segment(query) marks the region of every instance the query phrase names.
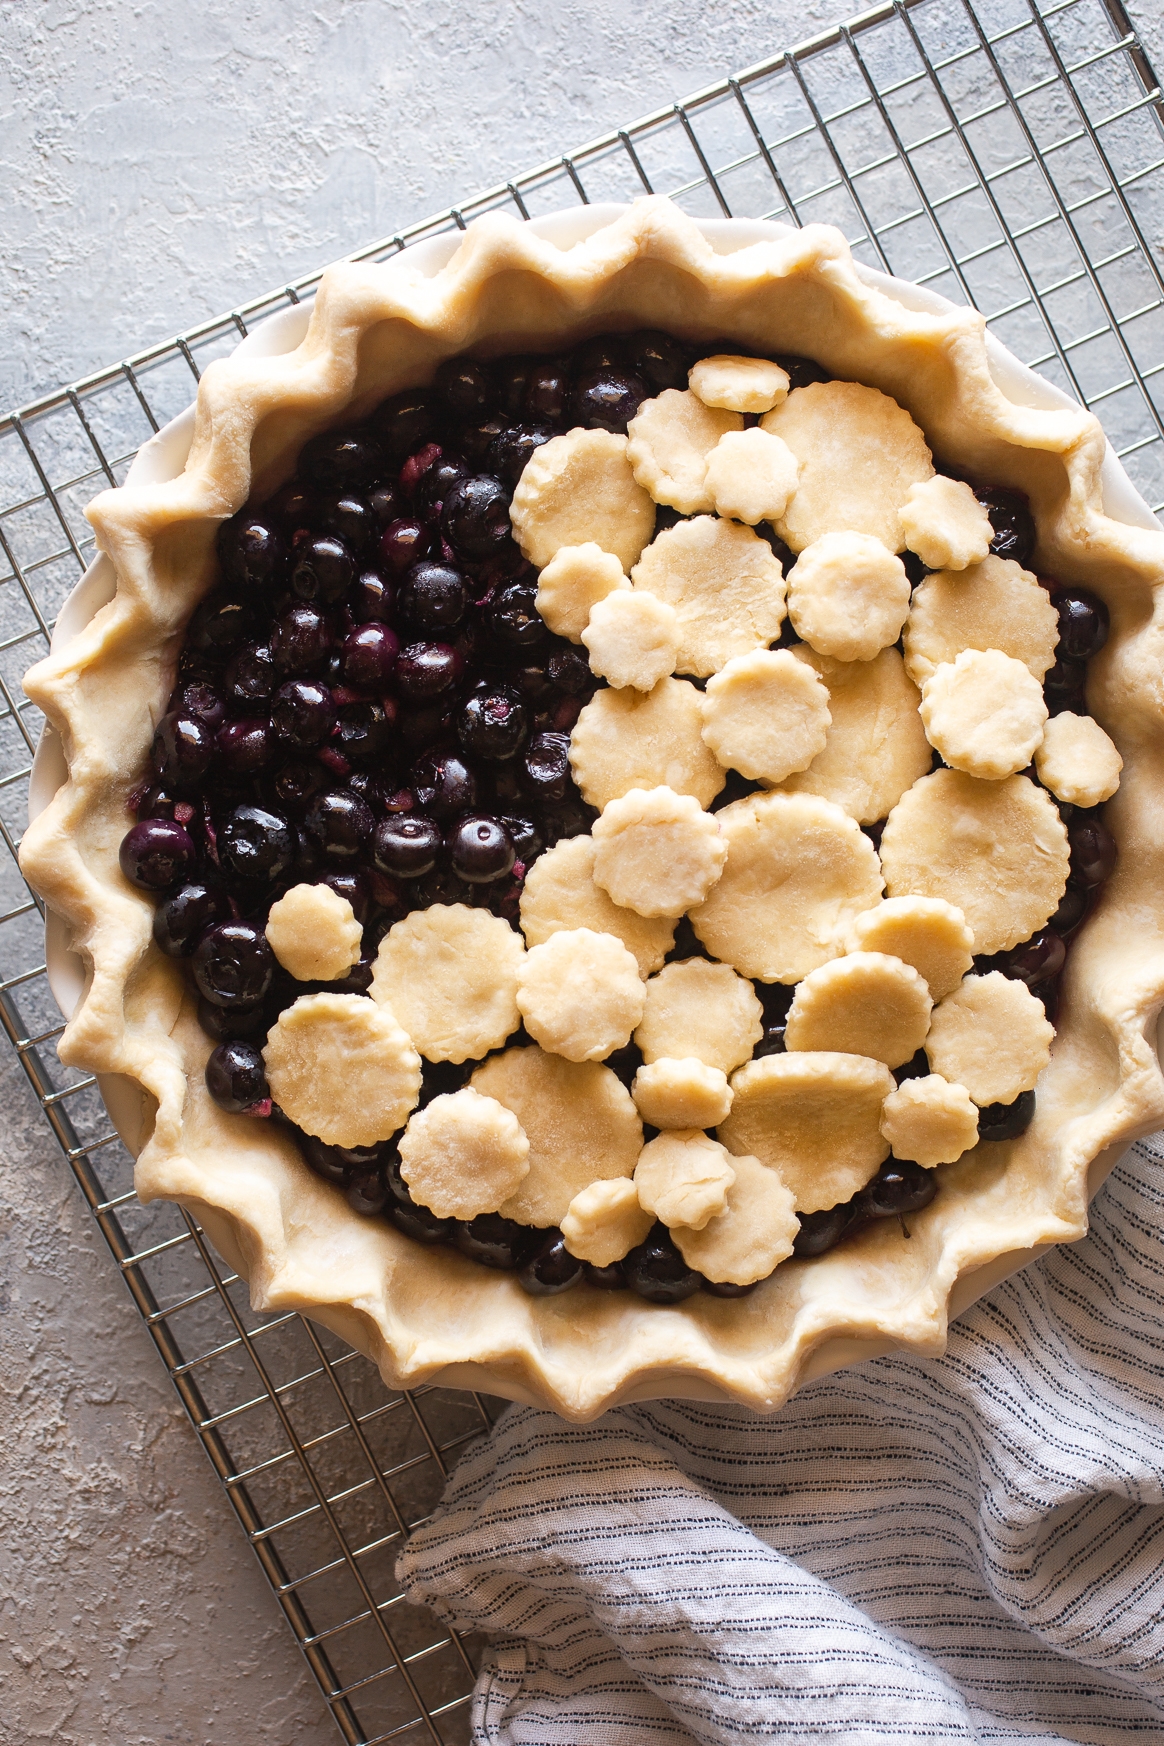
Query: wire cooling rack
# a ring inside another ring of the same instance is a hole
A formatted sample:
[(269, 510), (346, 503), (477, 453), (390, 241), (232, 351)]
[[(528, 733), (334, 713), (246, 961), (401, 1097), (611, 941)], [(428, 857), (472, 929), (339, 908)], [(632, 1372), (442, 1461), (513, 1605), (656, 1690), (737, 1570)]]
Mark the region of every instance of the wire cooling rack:
[[(979, 307), (1010, 350), (1098, 412), (1135, 485), (1155, 508), (1164, 500), (1164, 285), (1149, 236), (1161, 236), (1158, 178), (1164, 167), (1164, 109), (1153, 73), (1117, 0), (1063, 0), (1040, 11), (1027, 0), (908, 0), (888, 4), (357, 254), (379, 260), (494, 208), (529, 217), (574, 203), (665, 193), (695, 217), (744, 216), (839, 225), (860, 259)], [(61, 1025), (44, 974), (41, 906), (22, 881), (15, 858), (39, 716), (19, 691), (22, 671), (45, 652), (54, 617), (94, 552), (83, 509), (94, 493), (123, 479), (138, 445), (189, 402), (198, 373), (262, 317), (313, 294), (313, 276), (84, 379), (0, 420), (0, 835), (0, 1019), (346, 1742), (371, 1745), (393, 1739), (464, 1740), (475, 1650), (403, 1600), (394, 1578), (395, 1559), (410, 1530), (432, 1510), (456, 1455), (488, 1428), (497, 1402), (437, 1387), (396, 1394), (344, 1343), (297, 1315), (258, 1316), (193, 1219), (172, 1206), (139, 1207), (132, 1191), (132, 1161), (110, 1128), (93, 1080), (62, 1066), (55, 1051)]]

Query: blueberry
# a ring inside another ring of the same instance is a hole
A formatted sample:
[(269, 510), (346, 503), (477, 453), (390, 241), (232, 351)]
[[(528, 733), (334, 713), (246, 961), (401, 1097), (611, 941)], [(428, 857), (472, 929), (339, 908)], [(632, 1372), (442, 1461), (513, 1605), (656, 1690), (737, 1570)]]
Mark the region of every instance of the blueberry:
[(257, 806), (244, 805), (236, 808), (228, 817), (217, 836), (219, 859), (227, 874), (245, 882), (273, 884), (290, 868), (295, 854), (295, 839), (286, 819), (281, 815)]
[(545, 641), (548, 633), (536, 607), (537, 583), (518, 580), (508, 584), (497, 592), (489, 610), (489, 622), (494, 636), (507, 647), (516, 651), (531, 649)]
[(309, 805), (304, 822), (304, 829), (325, 860), (341, 864), (351, 863), (358, 859), (372, 833), (374, 822), (372, 812), (365, 801), (347, 789), (330, 789), (316, 795)]
[(326, 784), (327, 776), (323, 768), (314, 760), (292, 759), (280, 767), (273, 779), (272, 786), (276, 797), (282, 805), (295, 809), (302, 806)]
[(192, 957), (194, 978), (199, 991), (211, 1005), (223, 1008), (253, 1006), (263, 999), (273, 980), (275, 960), (261, 927), (245, 921), (229, 921), (210, 928), (200, 939)]
[(979, 1109), (979, 1140), (998, 1142), (1019, 1137), (1030, 1125), (1035, 1112), (1036, 1098), (1034, 1090), (1029, 1090), (1022, 1093), (1009, 1104), (995, 1104)]
[(206, 928), (231, 917), (230, 905), (223, 888), (198, 881), (190, 881), (180, 887), (156, 907), (153, 923), (153, 937), (162, 952), (171, 957), (187, 956), (192, 953), (199, 938)]
[(245, 705), (269, 700), (277, 685), (275, 661), (273, 651), (268, 643), (251, 643), (243, 646), (232, 658), (225, 671), (225, 683), (228, 696), (235, 703)]
[(217, 1042), (222, 1042), (243, 1039), (261, 1044), (266, 1040), (270, 1019), (264, 1006), (257, 1004), (235, 1008), (224, 1008), (211, 1003), (202, 995), (198, 997), (198, 1020), (203, 1031)]
[(490, 472), (512, 493), (527, 463), (534, 452), (554, 435), (552, 425), (532, 422), (502, 428), (490, 445), (486, 457)]
[(934, 1173), (913, 1162), (890, 1158), (855, 1199), (857, 1215), (875, 1218), (890, 1217), (917, 1211), (930, 1203), (937, 1191), (937, 1181)]
[(918, 1050), (908, 1062), (893, 1070), (895, 1080), (898, 1085), (909, 1079), (929, 1076), (932, 1070), (924, 1048)]
[(599, 369), (582, 376), (576, 381), (570, 397), (571, 422), (584, 428), (605, 430), (625, 436), (629, 421), (634, 418), (649, 393), (643, 381), (632, 374), (604, 369)]
[[(265, 513), (272, 518), (291, 543), (297, 535), (305, 533), (314, 515), (314, 502), (313, 495), (303, 480), (294, 477), (282, 487), (267, 506)], [(278, 582), (282, 580), (281, 572), (274, 580)]]
[(392, 573), (399, 575), (430, 552), (433, 542), (432, 532), (422, 521), (410, 517), (395, 520), (385, 528), (380, 541), (380, 550), (384, 563)]
[(355, 624), (359, 625), (370, 622), (388, 623), (392, 615), (395, 593), (392, 585), (378, 570), (366, 569), (358, 574), (349, 595), (348, 608)]
[(540, 1245), (520, 1268), (517, 1277), (522, 1289), (532, 1296), (547, 1296), (559, 1294), (579, 1284), (582, 1278), (585, 1264), (568, 1252), (561, 1231), (556, 1230), (547, 1234)]
[(1071, 854), (1071, 873), (1075, 882), (1089, 889), (1099, 886), (1110, 877), (1116, 864), (1117, 850), (1114, 838), (1096, 815), (1080, 813), (1068, 824), (1068, 838)]
[(544, 847), (543, 839), (534, 820), (524, 816), (505, 813), (499, 816), (513, 843), (516, 860), (526, 868), (540, 855)]
[(1110, 625), (1109, 611), (1105, 603), (1091, 591), (1080, 588), (1066, 588), (1055, 595), (1054, 602), (1059, 621), (1058, 657), (1084, 662), (1101, 650), (1107, 641)]
[(414, 490), (415, 511), (426, 522), (434, 522), (444, 501), (456, 485), (470, 470), (462, 457), (453, 453), (438, 451), (428, 464), (424, 466), (418, 457), (413, 459), (418, 470)]
[(192, 716), (216, 731), (226, 719), (226, 705), (220, 693), (210, 684), (203, 681), (196, 681), (182, 686), (177, 703), (177, 713)]
[(298, 546), (294, 553), (291, 575), (291, 590), (298, 598), (325, 606), (338, 604), (348, 592), (355, 574), (355, 564), (351, 553), (344, 541), (334, 535), (329, 534), (316, 537)]
[(1001, 558), (1013, 560), (1025, 567), (1029, 565), (1034, 549), (1036, 533), (1027, 498), (1024, 493), (997, 487), (988, 487), (974, 491), (986, 512), (994, 530), (990, 550)]
[(703, 1275), (687, 1266), (664, 1225), (656, 1222), (643, 1243), (632, 1249), (624, 1259), (622, 1264), (627, 1283), (634, 1292), (651, 1302), (669, 1304), (679, 1302), (699, 1291)]
[(341, 430), (323, 433), (309, 440), (300, 453), (297, 472), (313, 487), (325, 490), (356, 486), (370, 481), (381, 469), (384, 459), (381, 449), (362, 432)]
[(214, 1101), (228, 1113), (239, 1114), (270, 1099), (270, 1094), (262, 1055), (257, 1047), (243, 1040), (232, 1040), (221, 1044), (210, 1054), (205, 1071), (206, 1085)]
[(569, 358), (559, 357), (533, 359), (526, 377), (521, 409), (526, 419), (552, 427), (562, 428), (566, 421), (567, 401), (570, 387), (571, 365)]
[(556, 689), (570, 696), (579, 696), (593, 686), (593, 678), (586, 657), (574, 649), (554, 650), (549, 657), (546, 669), (551, 682)]
[(763, 1033), (753, 1052), (754, 1058), (761, 1058), (785, 1052), (786, 1047), (785, 1038), (786, 1020), (777, 1019), (770, 1022), (765, 1023)]
[(352, 764), (365, 763), (379, 759), (388, 749), (393, 739), (393, 726), (385, 706), (376, 700), (342, 705), (330, 748)]
[(399, 467), (407, 455), (429, 440), (437, 428), (438, 414), (433, 398), (424, 390), (412, 389), (384, 401), (373, 415), (370, 423), (376, 439), (383, 448), (390, 466)]
[(389, 1198), (382, 1170), (377, 1166), (354, 1171), (346, 1187), (347, 1201), (352, 1210), (361, 1216), (378, 1216), (384, 1212)]
[(606, 1291), (617, 1291), (629, 1289), (621, 1262), (616, 1262), (603, 1267), (590, 1263), (584, 1265), (584, 1277), (587, 1282), (598, 1289)]
[(822, 1254), (834, 1247), (846, 1233), (856, 1216), (856, 1209), (853, 1202), (846, 1202), (832, 1208), (798, 1215), (800, 1228), (793, 1244), (793, 1255), (806, 1258)]
[(180, 711), (171, 711), (161, 719), (155, 731), (151, 752), (153, 769), (166, 787), (178, 792), (189, 789), (200, 783), (211, 765), (215, 747), (214, 734), (206, 722), (191, 714)]
[(360, 1157), (359, 1162), (353, 1162), (352, 1154), (345, 1149), (328, 1145), (314, 1136), (297, 1130), (296, 1139), (305, 1162), (313, 1173), (337, 1187), (346, 1188), (356, 1170), (374, 1168), (377, 1160), (375, 1151)]
[(457, 733), (466, 754), (489, 761), (503, 762), (516, 756), (526, 738), (528, 719), (526, 708), (510, 690), (498, 687), (475, 692), (462, 705), (457, 718)]
[(453, 1221), (439, 1218), (428, 1209), (415, 1203), (401, 1174), (399, 1155), (390, 1153), (384, 1165), (384, 1179), (388, 1197), (385, 1210), (388, 1218), (401, 1232), (419, 1242), (431, 1245), (447, 1242), (453, 1234)]
[(1087, 714), (1086, 688), (1087, 674), (1086, 663), (1060, 657), (1044, 676), (1043, 684), (1046, 703), (1052, 717), (1067, 711), (1077, 714)]
[(237, 648), (254, 631), (255, 617), (253, 606), (219, 591), (200, 603), (193, 615), (187, 630), (186, 647), (203, 652), (224, 654)]
[(1087, 889), (1073, 881), (1069, 881), (1057, 910), (1048, 920), (1047, 927), (1062, 935), (1068, 935), (1080, 924), (1086, 913), (1088, 902)]
[(470, 815), (459, 821), (449, 838), (449, 849), (452, 868), (462, 879), (473, 884), (488, 883), (509, 873), (516, 858), (513, 842), (508, 832), (499, 819), (485, 815)]
[(668, 389), (687, 390), (689, 369), (697, 359), (692, 349), (667, 334), (654, 330), (642, 330), (630, 336), (627, 343), (628, 361), (633, 372), (647, 387), (650, 394), (657, 395)]
[(171, 820), (152, 818), (135, 824), (123, 838), (119, 851), (119, 865), (126, 878), (140, 889), (157, 892), (169, 890), (187, 878), (198, 860), (194, 840), (183, 826)]
[(704, 1292), (714, 1297), (730, 1299), (737, 1299), (751, 1294), (757, 1287), (759, 1280), (745, 1284), (738, 1284), (730, 1282), (718, 1282), (705, 1279), (702, 1286)]
[(381, 692), (386, 688), (398, 658), (400, 646), (398, 635), (386, 624), (374, 620), (356, 625), (342, 644), (340, 670), (344, 684), (354, 689)]
[(381, 532), (400, 517), (403, 508), (402, 495), (397, 485), (391, 481), (383, 480), (374, 485), (367, 493), (366, 499), (375, 519), (377, 527)]
[(487, 1213), (468, 1221), (455, 1221), (451, 1231), (452, 1246), (469, 1259), (496, 1270), (512, 1271), (522, 1266), (533, 1244), (542, 1234), (497, 1213)]
[(459, 478), (444, 497), (441, 513), (441, 531), (455, 553), (467, 561), (478, 561), (488, 558), (510, 539), (509, 495), (500, 481), (487, 474)]
[(468, 423), (484, 414), (492, 398), (492, 385), (488, 369), (477, 361), (467, 358), (451, 358), (438, 367), (433, 380), (433, 393), (445, 405), (456, 420)]
[(258, 773), (271, 761), (274, 751), (274, 740), (269, 721), (265, 718), (245, 718), (226, 723), (217, 733), (216, 742), (221, 765), (225, 771), (236, 776), (246, 776)]
[[(351, 904), (355, 918), (362, 926), (366, 921), (370, 903), (369, 887), (366, 875), (361, 871), (340, 866), (325, 868), (318, 882), (327, 886)], [(364, 992), (353, 988), (350, 992)]]
[(542, 812), (542, 823), (545, 846), (550, 849), (563, 840), (588, 833), (594, 820), (598, 816), (596, 809), (587, 806), (578, 794), (571, 794), (565, 801), (556, 803), (548, 802), (544, 804)]
[(573, 786), (569, 759), (570, 735), (552, 732), (535, 734), (522, 759), (521, 778), (524, 786), (530, 794), (547, 801), (563, 801)]
[[(495, 414), (491, 414), (483, 418), (458, 427), (457, 437), (459, 448), (473, 471), (483, 468), (493, 443), (507, 426), (507, 420)], [(492, 467), (484, 470), (493, 471)]]
[(174, 821), (176, 807), (180, 804), (179, 798), (159, 783), (154, 783), (146, 790), (134, 808), (139, 820), (158, 818)]
[(1037, 933), (1026, 942), (1005, 955), (1005, 961), (998, 966), (1006, 976), (1030, 986), (1054, 978), (1062, 970), (1066, 957), (1066, 945), (1058, 932), (1047, 929)]
[(367, 554), (381, 534), (382, 529), (367, 499), (352, 492), (348, 491), (321, 499), (316, 512), (316, 524), (327, 534), (335, 536), (350, 554)]
[(434, 636), (453, 629), (464, 619), (467, 603), (465, 579), (461, 571), (446, 563), (427, 560), (412, 565), (406, 573), (398, 592), (398, 608), (401, 618), (416, 630)]
[(625, 371), (629, 369), (629, 350), (627, 337), (616, 335), (599, 335), (581, 343), (576, 349), (570, 361), (572, 374), (575, 380), (596, 371)]
[(297, 749), (308, 750), (319, 746), (328, 738), (335, 721), (335, 710), (330, 691), (326, 686), (313, 679), (293, 678), (281, 685), (273, 701), (271, 720), (275, 733), (284, 744)]
[(372, 859), (377, 869), (389, 877), (399, 879), (417, 878), (429, 872), (436, 864), (443, 840), (439, 826), (433, 819), (419, 813), (406, 813), (388, 817), (374, 827), (371, 847)]
[(281, 577), (287, 559), (287, 548), (273, 518), (260, 513), (243, 511), (221, 526), (217, 541), (218, 556), (226, 579), (235, 587), (245, 586), (258, 590), (272, 587)]
[(271, 634), (271, 647), (276, 671), (281, 674), (303, 674), (317, 670), (326, 660), (332, 646), (331, 628), (327, 616), (316, 606), (306, 602), (287, 605), (274, 619)]
[(502, 415), (512, 420), (518, 419), (524, 410), (526, 393), (531, 372), (545, 360), (522, 355), (508, 357), (495, 361), (493, 368), (494, 392), (496, 403)]
[(427, 701), (447, 691), (459, 681), (463, 671), (463, 659), (451, 645), (438, 641), (420, 641), (405, 646), (398, 657), (395, 673), (396, 687), (401, 697), (408, 701)]
[(814, 360), (801, 355), (777, 353), (773, 359), (789, 376), (790, 391), (809, 386), (815, 383), (826, 382), (831, 379), (828, 372)]

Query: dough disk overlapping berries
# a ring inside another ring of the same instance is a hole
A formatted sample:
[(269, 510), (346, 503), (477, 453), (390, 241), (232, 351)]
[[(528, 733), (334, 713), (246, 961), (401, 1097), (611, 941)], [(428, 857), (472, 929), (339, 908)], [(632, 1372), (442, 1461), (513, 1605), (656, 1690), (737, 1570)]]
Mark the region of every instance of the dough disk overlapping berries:
[(591, 835), (565, 839), (539, 857), (526, 876), (520, 901), (520, 922), (528, 947), (537, 947), (561, 931), (584, 929), (619, 939), (636, 960), (640, 975), (645, 978), (661, 968), (674, 940), (674, 923), (667, 917), (646, 918), (615, 904), (593, 880), (595, 845)]
[(797, 661), (791, 651), (760, 650), (735, 658), (708, 681), (702, 702), (703, 737), (723, 766), (734, 768), (746, 777), (778, 783), (792, 773), (807, 769), (825, 745), (831, 718), (827, 690), (807, 664)]
[(879, 1130), (883, 1101), (895, 1090), (894, 1078), (885, 1064), (868, 1057), (832, 1052), (803, 1052), (763, 1057), (746, 1064), (732, 1077), (733, 1111), (717, 1132), (731, 1154), (755, 1156), (792, 1190), (797, 1211), (806, 1213), (829, 1208), (848, 1200), (869, 1181), (888, 1154), (890, 1146)]
[(467, 1219), (494, 1211), (516, 1190), (529, 1169), (529, 1143), (515, 1115), (497, 1101), (468, 1087), (438, 1097), (412, 1116), (399, 1144), (401, 1172), (416, 1201), (440, 1217)]
[(581, 712), (571, 736), (570, 762), (573, 775), (586, 802), (600, 809), (635, 788), (650, 789), (666, 786), (678, 793), (691, 795), (706, 808), (725, 785), (726, 773), (703, 738), (702, 694), (688, 681), (664, 678), (648, 693), (600, 689)]
[(301, 997), (278, 1017), (262, 1053), (273, 1100), (298, 1127), (329, 1145), (369, 1148), (387, 1139), (403, 1126), (419, 1095), (421, 1064), (414, 1047), (389, 1008), (359, 996), (322, 993)]
[(729, 432), (722, 437), (707, 461), (706, 489), (717, 515), (735, 519), (753, 526), (763, 521), (774, 522), (782, 515), (796, 486), (799, 467), (795, 457), (781, 439), (754, 426), (744, 432)]
[(657, 502), (674, 508), (686, 516), (714, 508), (706, 483), (708, 457), (725, 433), (741, 431), (744, 423), (739, 413), (708, 406), (694, 392), (668, 389), (655, 399), (646, 401), (628, 426), (627, 451), (636, 482)]
[(719, 354), (699, 360), (689, 372), (690, 389), (708, 406), (744, 413), (761, 414), (771, 410), (786, 398), (789, 390), (789, 376), (781, 366), (768, 360), (732, 354)]
[(548, 564), (562, 547), (593, 543), (616, 557), (626, 571), (635, 563), (654, 528), (655, 506), (650, 496), (635, 480), (628, 457), (627, 439), (604, 430), (575, 430), (553, 438), (537, 449), (527, 464), (514, 491), (510, 513), (515, 537), (525, 557), (539, 569)]
[(1093, 718), (1064, 711), (1046, 723), (1041, 743), (1034, 755), (1035, 766), (1041, 783), (1061, 801), (1086, 808), (1094, 807), (1110, 797), (1118, 787), (1124, 761), (1111, 739)]
[(912, 485), (899, 513), (907, 547), (931, 570), (960, 570), (987, 559), (994, 533), (990, 519), (968, 484), (935, 474), (932, 478)]
[(518, 976), (517, 1005), (529, 1033), (544, 1048), (575, 1062), (601, 1060), (627, 1043), (643, 1014), (645, 995), (636, 960), (623, 943), (612, 935), (581, 928), (553, 933), (548, 940), (527, 950)]
[(817, 673), (827, 688), (831, 718), (824, 748), (804, 771), (787, 777), (780, 786), (786, 791), (814, 794), (839, 806), (863, 825), (885, 819), (904, 793), (932, 767), (932, 753), (919, 713), (920, 693), (906, 675), (902, 657), (895, 648), (884, 649), (869, 662), (840, 662), (802, 645), (790, 652)]
[(687, 1263), (716, 1281), (746, 1286), (766, 1277), (791, 1253), (799, 1229), (793, 1194), (777, 1174), (749, 1155), (736, 1155), (732, 1161), (736, 1177), (727, 1192), (727, 1207), (698, 1231), (680, 1224), (673, 1227), (674, 1242)]
[(560, 1226), (574, 1197), (595, 1181), (632, 1176), (643, 1143), (641, 1122), (629, 1093), (610, 1069), (598, 1063), (575, 1063), (532, 1046), (512, 1048), (489, 1059), (472, 1074), (471, 1088), (501, 1103), (515, 1115), (530, 1144), (528, 1175), (499, 1210), (504, 1217), (542, 1228)]
[(878, 538), (858, 532), (832, 532), (822, 535), (803, 550), (788, 574), (786, 603), (789, 617), (798, 635), (818, 653), (843, 661), (867, 661), (898, 639), (910, 609), (910, 586), (903, 563)]
[(770, 545), (748, 527), (705, 514), (665, 530), (648, 546), (631, 572), (632, 586), (649, 592), (674, 607), (679, 619), (680, 642), (675, 670), (705, 678), (719, 671), (732, 657), (764, 647), (778, 637), (785, 615), (785, 586), (782, 568)]
[(977, 1143), (978, 1111), (965, 1086), (951, 1083), (938, 1074), (930, 1075), (908, 1079), (886, 1098), (882, 1110), (881, 1131), (897, 1158), (911, 1160), (927, 1168), (954, 1161)]
[(941, 663), (922, 685), (921, 717), (929, 740), (948, 766), (987, 780), (998, 780), (1026, 768), (1042, 740), (1048, 713), (1041, 686), (1024, 663), (995, 649), (984, 650), (963, 650), (952, 663)]
[(646, 917), (680, 917), (703, 899), (721, 875), (728, 849), (715, 818), (702, 810), (692, 798), (663, 787), (647, 791), (636, 789), (608, 804), (592, 829), (595, 851), (593, 878), (615, 903)]
[(733, 1097), (725, 1071), (709, 1066), (694, 1057), (674, 1058), (662, 1057), (639, 1068), (631, 1087), (633, 1098), (644, 1122), (660, 1129), (705, 1129), (717, 1126), (729, 1113)]
[(634, 1182), (642, 1207), (670, 1227), (681, 1225), (693, 1230), (701, 1228), (726, 1209), (728, 1191), (735, 1179), (735, 1163), (723, 1145), (695, 1129), (662, 1133), (643, 1148), (635, 1170)]
[(644, 1240), (653, 1222), (652, 1214), (643, 1210), (633, 1181), (622, 1177), (594, 1182), (574, 1196), (560, 1225), (566, 1248), (573, 1255), (598, 1267), (606, 1267), (622, 1259), (633, 1248)]
[(915, 591), (903, 635), (906, 670), (916, 685), (922, 685), (942, 663), (953, 662), (964, 649), (997, 650), (1024, 663), (1040, 684), (1055, 661), (1059, 632), (1058, 616), (1048, 594), (1033, 575), (1014, 562), (991, 555), (981, 562), (959, 571), (941, 571), (927, 577)]
[(954, 990), (973, 965), (974, 935), (961, 910), (944, 899), (912, 895), (889, 898), (855, 918), (846, 937), (846, 949), (851, 952), (884, 953), (915, 967), (925, 982), (935, 1002)]
[(577, 545), (561, 546), (539, 573), (535, 602), (537, 610), (551, 631), (579, 644), (593, 608), (615, 591), (630, 590), (630, 583), (618, 558), (591, 540)]
[(266, 922), (266, 938), (280, 964), (297, 980), (338, 980), (361, 958), (362, 930), (349, 901), (324, 884), (298, 884), (272, 905)]
[(763, 1034), (763, 1009), (751, 983), (726, 964), (695, 958), (668, 964), (646, 984), (644, 1015), (634, 1037), (646, 1063), (691, 1057), (727, 1073), (748, 1060)]
[(1021, 983), (995, 972), (969, 976), (935, 1008), (925, 1047), (933, 1072), (963, 1086), (980, 1107), (1013, 1102), (1022, 1092), (1032, 1089), (1049, 1060), (1054, 1031), (1039, 1000)]
[(374, 1000), (385, 1002), (400, 1020), (420, 1052), (431, 1060), (458, 1063), (477, 1058), (502, 1045), (519, 1024), (517, 992), (524, 950), (521, 938), (503, 919), (460, 905), (437, 905), (413, 912), (393, 925), (380, 944), (370, 991)]
[(616, 590), (595, 605), (580, 639), (588, 650), (591, 669), (617, 689), (630, 688), (647, 693), (674, 671), (680, 644), (679, 619), (673, 607), (644, 590)]
[(786, 1021), (785, 1041), (788, 1051), (828, 1051), (873, 1057), (892, 1068), (909, 1061), (925, 1041), (933, 1000), (919, 972), (896, 957), (861, 950), (835, 959), (813, 971), (798, 984)]

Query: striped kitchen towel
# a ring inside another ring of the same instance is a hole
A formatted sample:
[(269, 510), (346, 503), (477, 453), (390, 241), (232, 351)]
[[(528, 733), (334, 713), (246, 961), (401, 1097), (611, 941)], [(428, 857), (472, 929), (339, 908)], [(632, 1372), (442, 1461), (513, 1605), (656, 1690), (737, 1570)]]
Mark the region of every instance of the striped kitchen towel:
[(457, 1468), (438, 1514), (415, 1535), (398, 1568), (409, 1595), (460, 1628), (493, 1634), (472, 1702), (472, 1740), (480, 1746), (716, 1746), (777, 1738), (787, 1742), (1164, 1742), (1164, 1135), (1134, 1147), (1097, 1197), (1088, 1238), (1052, 1252), (992, 1292), (954, 1325), (944, 1359), (883, 1358), (811, 1384), (777, 1416), (679, 1401), (622, 1408), (580, 1428), (544, 1411), (511, 1407), (489, 1439)]

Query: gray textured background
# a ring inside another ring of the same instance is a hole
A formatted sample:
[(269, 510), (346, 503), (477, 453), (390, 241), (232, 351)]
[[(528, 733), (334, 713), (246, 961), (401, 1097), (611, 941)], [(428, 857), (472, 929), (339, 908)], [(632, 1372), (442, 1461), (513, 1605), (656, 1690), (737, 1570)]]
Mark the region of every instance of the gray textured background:
[[(271, 287), (848, 15), (853, 0), (720, 0), (714, 9), (685, 0), (580, 0), (500, 6), (471, 0), (88, 0), (12, 0), (0, 6), (0, 236), (0, 407), (14, 405)], [(0, 1736), (4, 1746), (160, 1745), (323, 1746), (338, 1737), (178, 1406), (153, 1350), (14, 1062), (0, 1056)], [(1159, 0), (1132, 8), (1159, 65), (1164, 59)]]

